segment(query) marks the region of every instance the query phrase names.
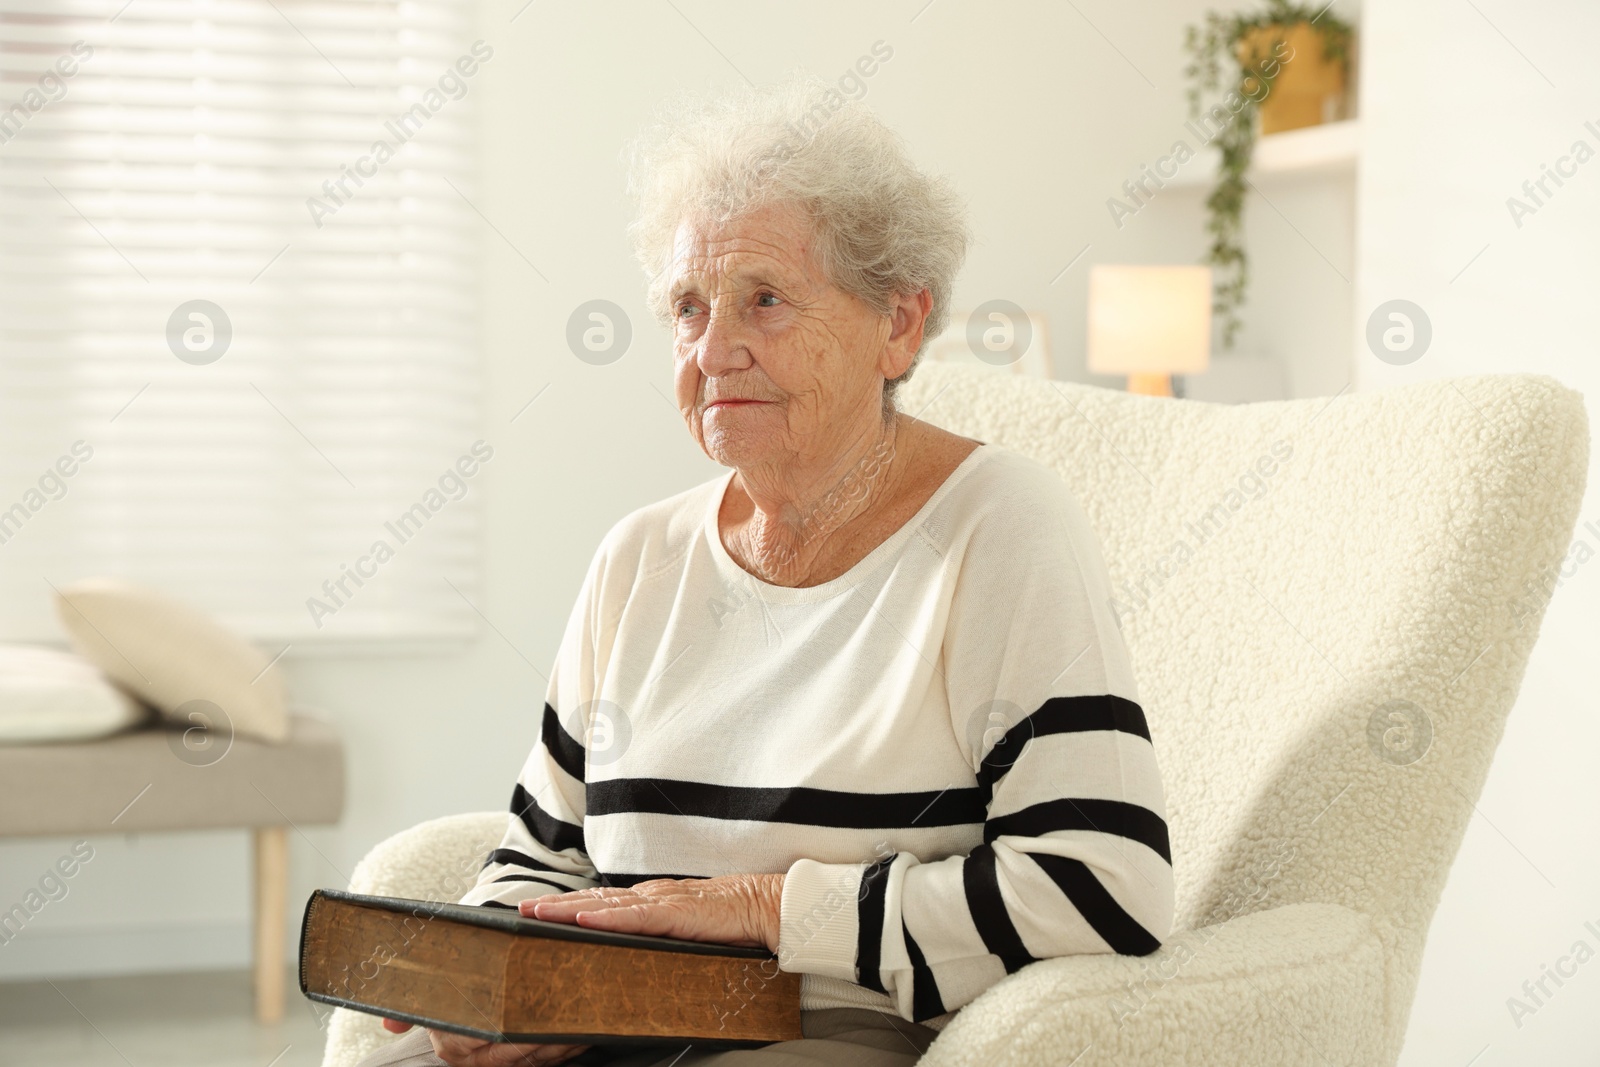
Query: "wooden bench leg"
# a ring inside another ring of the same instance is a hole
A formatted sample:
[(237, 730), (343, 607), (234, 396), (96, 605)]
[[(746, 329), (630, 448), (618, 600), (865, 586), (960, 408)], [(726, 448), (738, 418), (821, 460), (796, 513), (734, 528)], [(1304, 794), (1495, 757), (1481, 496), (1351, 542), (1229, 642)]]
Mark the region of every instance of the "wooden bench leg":
[(254, 972), (255, 1012), (258, 1023), (270, 1025), (281, 1021), (284, 1013), (284, 939), (286, 927), (288, 849), (286, 828), (280, 826), (256, 827), (253, 832), (254, 872)]

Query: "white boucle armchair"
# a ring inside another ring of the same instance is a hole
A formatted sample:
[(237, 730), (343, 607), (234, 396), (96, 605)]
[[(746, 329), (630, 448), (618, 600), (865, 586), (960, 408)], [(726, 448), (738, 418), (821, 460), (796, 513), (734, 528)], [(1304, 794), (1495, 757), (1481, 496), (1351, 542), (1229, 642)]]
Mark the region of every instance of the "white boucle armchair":
[[(1015, 1065), (1393, 1065), (1401, 1049), (1429, 924), (1523, 675), (1553, 575), (1573, 532), (1588, 466), (1588, 424), (1580, 395), (1541, 375), (1500, 375), (1427, 382), (1378, 393), (1234, 406), (1157, 398), (937, 364), (922, 367), (900, 392), (901, 409), (976, 439), (1002, 444), (1055, 468), (1073, 489), (1100, 534), (1166, 787), (1177, 888), (1176, 933), (1151, 957), (1079, 956), (1038, 962), (1005, 979), (959, 1013), (924, 1057), (926, 1067)], [(355, 872), (355, 891), (454, 900), (461, 875), (498, 842), (507, 816), (496, 811), (425, 822), (378, 845)], [(349, 1067), (386, 1037), (372, 1017), (336, 1010), (323, 1067)]]

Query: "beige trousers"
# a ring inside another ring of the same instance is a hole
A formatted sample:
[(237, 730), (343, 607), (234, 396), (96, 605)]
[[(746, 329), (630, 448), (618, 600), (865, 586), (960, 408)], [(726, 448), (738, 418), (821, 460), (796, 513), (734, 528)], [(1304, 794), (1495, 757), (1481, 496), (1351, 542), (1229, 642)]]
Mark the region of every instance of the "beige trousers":
[[(752, 1049), (698, 1050), (691, 1045), (631, 1046), (597, 1047), (565, 1063), (580, 1067), (592, 1064), (610, 1067), (811, 1067), (825, 1064), (840, 1067), (908, 1067), (919, 1059), (938, 1033), (930, 1028), (870, 1009), (833, 1008), (802, 1012), (803, 1039), (776, 1043)], [(434, 1053), (425, 1028), (415, 1028), (361, 1061), (358, 1067), (447, 1067)]]

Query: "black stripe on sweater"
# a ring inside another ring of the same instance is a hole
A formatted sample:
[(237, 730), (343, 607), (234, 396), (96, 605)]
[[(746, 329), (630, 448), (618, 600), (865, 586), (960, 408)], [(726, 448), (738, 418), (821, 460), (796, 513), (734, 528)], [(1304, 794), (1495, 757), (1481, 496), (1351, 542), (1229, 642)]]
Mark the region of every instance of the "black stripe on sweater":
[(517, 866), (530, 870), (544, 871), (562, 874), (571, 874), (517, 850), (506, 848), (497, 848), (490, 852), (483, 866), (485, 868), (495, 863)]
[(1088, 830), (1113, 834), (1144, 844), (1170, 864), (1171, 856), (1167, 825), (1158, 815), (1146, 808), (1121, 801), (1083, 798), (1065, 798), (1029, 806), (1011, 814), (991, 818), (984, 827), (985, 844), (1003, 835), (1042, 837), (1054, 831), (1067, 830)]
[(890, 856), (863, 870), (858, 900), (857, 984), (880, 993), (887, 993), (881, 978), (881, 947), (886, 906), (886, 894), (889, 869), (895, 857)]
[(912, 992), (913, 1022), (921, 1022), (946, 1013), (945, 1008), (934, 977), (919, 946), (902, 922), (902, 932), (912, 972), (913, 987)]
[(1036, 737), (1054, 734), (1096, 731), (1118, 731), (1151, 740), (1145, 715), (1137, 703), (1109, 694), (1071, 697), (1054, 697), (1047, 700), (1035, 711), (1007, 730), (1006, 734), (982, 759), (977, 776), (981, 786), (990, 790), (1020, 758), (1029, 741)]
[(1148, 932), (1121, 907), (1087, 866), (1080, 861), (1051, 854), (1029, 853), (1029, 855), (1061, 889), (1076, 909), (1114, 951), (1121, 954), (1141, 956), (1157, 951), (1161, 942)]
[(809, 787), (762, 787), (732, 786), (659, 778), (627, 778), (591, 782), (586, 785), (586, 811), (589, 816), (641, 813), (669, 814), (731, 820), (744, 820), (836, 828), (867, 829), (975, 825), (985, 821), (984, 791), (977, 787), (900, 793), (870, 793), (828, 790)]
[(536, 842), (555, 853), (574, 848), (581, 852), (584, 848), (584, 834), (581, 826), (560, 820), (543, 811), (520, 783), (514, 784), (511, 810), (522, 822)]
[(962, 875), (968, 909), (975, 927), (989, 952), (999, 957), (1008, 975), (1036, 960), (1028, 953), (1012, 921), (1001, 894), (996, 869), (996, 857), (991, 845), (986, 844), (976, 847), (963, 862)]
[(562, 884), (549, 879), (530, 875), (516, 874), (512, 874), (492, 879), (491, 884), (506, 883), (540, 883), (554, 888), (563, 893), (574, 891), (574, 887)]
[(573, 737), (563, 728), (553, 707), (546, 702), (541, 725), (541, 740), (556, 763), (570, 776), (580, 782), (585, 779), (585, 751), (581, 742)]

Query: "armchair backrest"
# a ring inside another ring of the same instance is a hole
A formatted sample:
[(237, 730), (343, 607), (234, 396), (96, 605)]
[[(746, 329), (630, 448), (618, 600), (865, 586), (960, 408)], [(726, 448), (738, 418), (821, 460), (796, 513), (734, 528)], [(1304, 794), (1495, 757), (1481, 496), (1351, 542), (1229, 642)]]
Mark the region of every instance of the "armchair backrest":
[(920, 368), (899, 394), (900, 409), (958, 433), (1011, 448), (1056, 469), (1074, 490), (1101, 539), (1167, 792), (1180, 930), (1302, 900), (1339, 903), (1372, 915), (1393, 961), (1390, 1005), (1408, 1012), (1426, 931), (1517, 691), (1558, 569), (1573, 533), (1588, 466), (1588, 427), (1581, 396), (1546, 376), (1519, 374), (1437, 380), (1382, 392), (1234, 406), (1138, 395), (933, 363)]

